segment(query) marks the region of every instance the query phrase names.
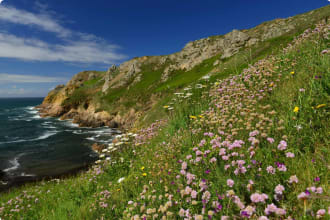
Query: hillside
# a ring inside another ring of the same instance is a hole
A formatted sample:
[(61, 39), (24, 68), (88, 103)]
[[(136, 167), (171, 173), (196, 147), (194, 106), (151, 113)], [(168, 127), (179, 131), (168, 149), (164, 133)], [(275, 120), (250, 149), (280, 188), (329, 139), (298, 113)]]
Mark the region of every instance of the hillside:
[(150, 124), (153, 120), (161, 118), (166, 115), (161, 106), (170, 99), (173, 92), (178, 91), (188, 84), (198, 80), (205, 75), (223, 78), (235, 72), (239, 72), (248, 65), (268, 54), (275, 52), (301, 32), (329, 15), (330, 7), (328, 6), (310, 12), (285, 19), (278, 19), (264, 23), (254, 28), (247, 30), (235, 30), (223, 36), (214, 36), (190, 42), (179, 52), (173, 54), (161, 56), (147, 56), (135, 58), (117, 66), (113, 65), (107, 72), (84, 71), (73, 77), (65, 86), (61, 86), (50, 92), (43, 102), (41, 112), (45, 116), (56, 116), (65, 119), (70, 118), (82, 126), (97, 126), (107, 125), (111, 127), (119, 127), (131, 128), (135, 123), (142, 124)]
[[(97, 117), (99, 124), (105, 123), (122, 124), (131, 128), (128, 132), (117, 136), (113, 143), (103, 149), (99, 159), (88, 171), (67, 179), (56, 179), (28, 185), (0, 195), (0, 218), (11, 219), (199, 219), (330, 219), (329, 197), (329, 139), (330, 61), (329, 57), (330, 25), (326, 17), (329, 13), (330, 7), (325, 7), (309, 13), (286, 19), (267, 22), (253, 29), (240, 31), (238, 35), (247, 34), (251, 37), (245, 43), (257, 36), (273, 36), (268, 29), (284, 22), (297, 22), (292, 30), (275, 38), (261, 39), (254, 46), (241, 45), (234, 55), (220, 58), (225, 54), (223, 50), (204, 60), (189, 70), (189, 62), (182, 61), (187, 69), (174, 71), (162, 80), (166, 65), (161, 70), (153, 65), (137, 67), (135, 63), (159, 59), (163, 57), (136, 58), (106, 72), (83, 72), (77, 75), (65, 86), (59, 86), (44, 100), (43, 108), (44, 114), (52, 114), (64, 117), (73, 117), (83, 124)], [(127, 74), (124, 69), (135, 60), (133, 76), (138, 76), (139, 68), (142, 75), (139, 82), (125, 81)], [(79, 114), (85, 114), (86, 119), (82, 123)], [(226, 35), (213, 38), (225, 39)], [(180, 56), (176, 54), (167, 57)]]

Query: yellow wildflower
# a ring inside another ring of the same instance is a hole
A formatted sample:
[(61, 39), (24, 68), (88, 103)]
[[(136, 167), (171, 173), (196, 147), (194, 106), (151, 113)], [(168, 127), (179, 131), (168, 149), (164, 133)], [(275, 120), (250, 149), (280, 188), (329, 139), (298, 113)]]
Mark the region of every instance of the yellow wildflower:
[(200, 118), (204, 118), (204, 116), (202, 115), (197, 116)]
[(290, 74), (293, 75), (296, 73), (293, 71), (291, 71)]
[(317, 105), (316, 108), (317, 109), (321, 108), (326, 106), (326, 104), (319, 104), (321, 105)]
[(272, 87), (274, 86), (274, 83), (272, 81), (269, 86)]
[(166, 105), (162, 107), (166, 109), (170, 107)]
[(121, 189), (119, 188), (117, 189), (118, 193)]
[(193, 115), (189, 116), (191, 119), (197, 119), (197, 117), (195, 116), (191, 116)]
[(142, 176), (145, 176), (143, 177), (147, 176), (147, 173), (143, 173)]
[(146, 168), (143, 166), (139, 169), (144, 170)]
[(293, 112), (297, 113), (299, 111), (299, 107), (296, 106), (293, 111)]

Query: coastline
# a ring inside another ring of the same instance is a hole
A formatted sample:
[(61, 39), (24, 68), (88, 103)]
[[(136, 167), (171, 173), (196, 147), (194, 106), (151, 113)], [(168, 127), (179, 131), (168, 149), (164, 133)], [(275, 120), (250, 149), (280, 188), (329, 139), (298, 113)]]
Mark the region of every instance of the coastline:
[[(52, 175), (25, 175), (17, 176), (9, 175), (11, 174), (5, 170), (7, 169), (0, 170), (0, 193), (6, 192), (10, 192), (12, 189), (16, 189), (20, 187), (24, 187), (25, 184), (35, 183), (43, 181), (48, 181), (54, 179), (63, 179), (72, 177), (80, 174), (86, 171), (95, 164), (95, 161), (97, 161), (102, 150), (108, 146), (103, 143), (100, 143), (94, 140), (93, 143), (89, 145), (89, 148), (98, 155), (96, 159), (90, 162), (86, 162), (82, 165), (68, 170), (59, 172), (58, 174)], [(73, 119), (65, 118), (57, 117), (59, 116), (43, 115), (41, 112), (42, 108), (40, 104), (39, 106), (34, 106), (34, 110), (38, 111), (37, 116), (41, 118), (51, 117), (55, 118), (60, 121), (66, 121), (70, 120), (71, 126), (82, 128), (100, 128), (105, 127), (111, 129), (111, 127), (107, 126), (93, 126), (83, 126), (80, 124), (73, 121)], [(114, 129), (114, 133), (111, 139), (110, 144), (114, 139), (116, 134), (120, 134), (122, 131)]]

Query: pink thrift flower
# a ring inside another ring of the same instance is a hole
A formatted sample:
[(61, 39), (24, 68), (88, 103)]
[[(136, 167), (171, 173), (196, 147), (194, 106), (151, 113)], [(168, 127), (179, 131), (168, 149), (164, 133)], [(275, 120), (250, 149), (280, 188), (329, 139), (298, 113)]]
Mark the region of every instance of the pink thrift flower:
[(317, 195), (318, 194), (322, 194), (323, 192), (323, 188), (322, 187), (318, 187), (316, 190)]
[(196, 156), (199, 156), (203, 154), (202, 152), (198, 150), (197, 152), (196, 150)]
[(210, 163), (214, 163), (218, 160), (214, 157), (213, 157), (210, 159)]
[(287, 144), (286, 141), (282, 140), (281, 142), (280, 140), (280, 143), (277, 147), (278, 149), (282, 151), (286, 149), (287, 148)]
[(285, 215), (286, 214), (286, 210), (281, 208), (277, 208), (275, 212), (277, 216), (278, 215), (281, 216), (281, 215)]
[(296, 175), (294, 175), (289, 178), (289, 182), (290, 184), (294, 183), (298, 183), (298, 179)]
[(298, 199), (304, 200), (309, 198), (309, 195), (304, 192), (303, 192), (298, 195)]
[(271, 213), (275, 213), (277, 209), (277, 206), (276, 205), (272, 203), (272, 204), (267, 205), (267, 206), (264, 212), (265, 212), (266, 215), (270, 215)]
[(264, 194), (255, 193), (251, 195), (250, 198), (253, 203), (257, 203), (259, 202), (264, 203), (267, 198), (268, 200), (268, 196), (265, 194)]
[(275, 188), (275, 193), (278, 194), (282, 194), (285, 189), (284, 186), (279, 184), (279, 186), (278, 184)]
[(280, 164), (278, 167), (278, 170), (284, 172), (288, 171), (287, 170), (286, 166), (284, 164)]
[(259, 134), (259, 131), (257, 130), (255, 130), (249, 133), (250, 138), (251, 137), (253, 137)]
[(268, 173), (273, 174), (275, 174), (275, 168), (271, 166), (268, 166), (266, 169)]
[(326, 213), (326, 210), (325, 209), (321, 209), (317, 211), (316, 215), (317, 219), (324, 217)]
[(197, 196), (197, 192), (194, 190), (192, 190), (191, 192), (191, 196), (194, 200)]
[(267, 141), (272, 144), (272, 142), (273, 144), (275, 140), (273, 138), (269, 137), (268, 136)]
[(295, 156), (295, 154), (291, 152), (287, 152), (286, 155), (287, 158), (294, 158)]
[(185, 194), (188, 195), (192, 192), (192, 187), (191, 189), (188, 185), (185, 189)]
[(229, 187), (233, 187), (234, 183), (235, 182), (231, 179), (227, 179), (227, 184)]
[(185, 170), (187, 169), (187, 164), (188, 163), (184, 162), (182, 164), (182, 169)]
[(257, 219), (260, 220), (270, 220), (265, 216), (261, 216)]

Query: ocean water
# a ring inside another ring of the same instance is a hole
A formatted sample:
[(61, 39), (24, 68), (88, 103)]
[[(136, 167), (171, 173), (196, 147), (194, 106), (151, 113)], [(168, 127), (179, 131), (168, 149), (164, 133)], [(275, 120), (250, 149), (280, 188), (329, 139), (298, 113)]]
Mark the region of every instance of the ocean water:
[[(41, 118), (34, 107), (42, 103), (42, 98), (17, 98), (13, 99), (0, 99), (0, 170), (6, 173), (6, 176), (13, 181), (17, 178), (22, 177), (31, 177), (54, 176), (69, 172), (72, 170), (76, 170), (89, 164), (94, 162), (97, 158), (97, 154), (91, 149), (91, 145), (96, 142), (101, 143), (110, 143), (114, 134), (119, 132), (112, 129), (105, 127), (93, 129), (94, 128), (80, 128), (69, 120), (61, 121), (56, 118)], [(9, 184), (1, 180), (0, 184)]]

